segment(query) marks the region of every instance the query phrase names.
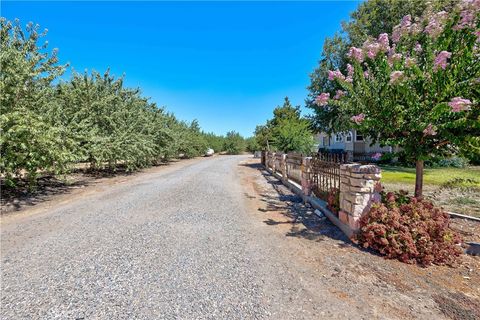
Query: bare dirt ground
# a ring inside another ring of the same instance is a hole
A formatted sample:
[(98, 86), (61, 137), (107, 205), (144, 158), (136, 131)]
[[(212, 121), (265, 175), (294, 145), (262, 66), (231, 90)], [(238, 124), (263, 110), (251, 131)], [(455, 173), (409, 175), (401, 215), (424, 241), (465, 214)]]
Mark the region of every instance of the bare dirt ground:
[[(309, 268), (319, 275), (314, 281), (316, 286), (326, 288), (349, 306), (366, 306), (385, 319), (395, 318), (410, 319), (480, 319), (480, 257), (463, 255), (460, 265), (455, 268), (444, 266), (433, 266), (425, 268), (385, 259), (371, 252), (366, 251), (347, 240), (338, 228), (326, 219), (320, 219), (308, 205), (304, 205), (299, 197), (294, 194), (262, 168), (258, 159), (249, 159), (239, 164), (239, 169), (253, 218), (269, 227), (269, 231), (275, 234), (277, 238), (275, 245), (289, 252), (292, 260), (301, 260), (305, 268)], [(463, 235), (467, 241), (480, 241), (480, 223), (454, 218), (451, 225)]]

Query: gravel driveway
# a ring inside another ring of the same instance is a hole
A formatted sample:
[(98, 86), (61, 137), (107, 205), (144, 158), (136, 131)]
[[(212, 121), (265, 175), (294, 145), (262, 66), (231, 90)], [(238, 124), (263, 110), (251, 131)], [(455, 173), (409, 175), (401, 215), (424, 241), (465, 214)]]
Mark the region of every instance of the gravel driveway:
[[(151, 169), (116, 183), (105, 183), (88, 189), (84, 193), (37, 206), (1, 219), (1, 319), (412, 319), (445, 319), (433, 299), (423, 299), (426, 291), (413, 285), (409, 288), (394, 274), (406, 268), (393, 261), (387, 261), (349, 246), (339, 231), (327, 221), (319, 222), (310, 209), (304, 207), (295, 196), (275, 190), (282, 186), (274, 180), (265, 178), (247, 156), (220, 156), (212, 158), (183, 162), (165, 168)], [(297, 208), (301, 214), (291, 218), (284, 208), (286, 202)], [(464, 315), (473, 313), (457, 308), (453, 312)], [(379, 267), (373, 274), (369, 264)], [(463, 299), (471, 304), (466, 296), (457, 296)]]
[(247, 156), (219, 156), (192, 163), (174, 170), (161, 171), (151, 174), (143, 173), (130, 181), (100, 189), (72, 202), (53, 205), (47, 212), (3, 219), (1, 229), (2, 319), (211, 319), (304, 318), (315, 317), (323, 301), (313, 301), (302, 284), (302, 271), (288, 264), (288, 260), (269, 238), (264, 229), (250, 219), (243, 191), (236, 167)]

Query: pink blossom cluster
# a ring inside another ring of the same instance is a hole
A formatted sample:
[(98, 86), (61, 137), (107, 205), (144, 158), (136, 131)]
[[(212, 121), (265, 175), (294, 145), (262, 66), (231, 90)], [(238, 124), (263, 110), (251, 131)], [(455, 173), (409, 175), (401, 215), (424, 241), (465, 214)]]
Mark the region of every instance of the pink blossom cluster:
[(458, 112), (471, 110), (471, 102), (470, 100), (459, 97), (455, 97), (447, 104), (451, 107), (451, 111), (454, 112)]
[(403, 79), (404, 77), (404, 72), (402, 71), (393, 71), (390, 75), (390, 83), (393, 84), (397, 83)]
[[(379, 35), (378, 40), (369, 40), (365, 41), (361, 49), (355, 48), (350, 49), (349, 57), (355, 54), (357, 55), (356, 61), (362, 62), (365, 54), (369, 59), (375, 59), (380, 52), (388, 52), (390, 49), (388, 34), (387, 33), (383, 33)], [(356, 51), (355, 53), (352, 51)]]
[(436, 57), (434, 61), (434, 65), (433, 68), (435, 71), (439, 69), (440, 68), (444, 70), (445, 70), (448, 64), (447, 61), (451, 56), (452, 55), (450, 52), (446, 51), (441, 51)]
[(477, 42), (480, 42), (480, 30), (478, 30), (474, 32), (474, 35), (478, 36), (477, 37)]
[(415, 58), (407, 57), (405, 60), (405, 66), (408, 68), (410, 68), (416, 65), (416, 60)]
[(330, 97), (330, 94), (328, 93), (321, 93), (320, 95), (316, 97), (315, 103), (319, 106), (324, 106), (328, 104), (328, 101)]
[(378, 153), (374, 153), (371, 157), (373, 159), (377, 161), (381, 158), (382, 154), (383, 153), (376, 152)]
[(434, 128), (432, 124), (430, 124), (432, 123), (428, 124), (426, 128), (423, 131), (424, 136), (435, 136), (437, 133)]
[[(367, 52), (367, 57), (371, 59), (374, 59), (381, 50), (382, 47), (380, 43), (373, 41), (366, 41), (363, 46), (363, 50)], [(388, 42), (388, 37), (387, 40)]]
[(388, 52), (390, 48), (389, 44), (389, 40), (388, 35), (387, 33), (381, 33), (378, 38), (378, 42), (380, 46), (380, 50), (385, 51), (383, 52)]
[(363, 74), (364, 78), (368, 79), (369, 78), (369, 74), (368, 70), (364, 71)]
[(364, 121), (365, 117), (365, 114), (361, 113), (357, 115), (351, 117), (351, 121), (355, 122), (356, 124), (360, 124)]
[(361, 48), (351, 47), (348, 52), (347, 56), (361, 63), (364, 59), (364, 54)]
[(401, 25), (400, 23), (401, 28), (406, 28), (410, 27), (412, 23), (411, 20), (411, 15), (407, 15), (403, 17), (401, 21)]
[(412, 19), (411, 15), (407, 15), (402, 18), (402, 19), (399, 25), (397, 25), (393, 28), (392, 35), (392, 40), (394, 43), (398, 43), (402, 37), (408, 34), (416, 34), (420, 32), (421, 31), (420, 26), (416, 23), (412, 23)]
[(347, 64), (347, 79), (346, 77), (345, 81), (351, 83), (353, 82), (354, 68), (351, 64)]
[(403, 57), (402, 54), (398, 53), (395, 52), (396, 48), (396, 47), (394, 44), (390, 49), (388, 53), (388, 64), (391, 66), (393, 66), (394, 63), (400, 61), (402, 58)]
[(398, 43), (399, 42), (402, 35), (403, 35), (403, 30), (399, 27), (401, 26), (395, 26), (393, 29), (391, 38), (394, 43)]
[(445, 24), (446, 21), (448, 17), (448, 13), (444, 11), (440, 11), (440, 12), (434, 14), (429, 17), (427, 17), (428, 21), (428, 23), (425, 28), (424, 32), (430, 35), (434, 39), (438, 37), (442, 32), (444, 28)]
[(414, 48), (414, 51), (417, 53), (419, 53), (423, 51), (421, 44), (417, 42)]
[(338, 69), (334, 71), (330, 70), (328, 72), (328, 79), (331, 81), (336, 80), (334, 79), (345, 80), (345, 77)]
[(475, 28), (475, 17), (480, 10), (480, 0), (465, 0), (460, 3), (460, 10), (461, 8), (460, 16), (460, 20), (454, 28), (456, 30), (468, 28)]
[(335, 95), (334, 98), (336, 100), (338, 100), (342, 98), (346, 94), (345, 91), (339, 90), (337, 90)]

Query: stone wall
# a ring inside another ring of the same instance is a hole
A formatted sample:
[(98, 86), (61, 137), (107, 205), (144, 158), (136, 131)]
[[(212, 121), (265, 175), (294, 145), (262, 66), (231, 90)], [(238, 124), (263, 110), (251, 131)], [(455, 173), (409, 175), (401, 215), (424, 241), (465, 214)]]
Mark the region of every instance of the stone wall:
[[(359, 222), (362, 216), (368, 213), (373, 202), (381, 201), (377, 186), (381, 177), (381, 171), (379, 167), (375, 165), (364, 165), (353, 163), (351, 164), (340, 164), (340, 186), (339, 190), (340, 204), (340, 210), (337, 216), (329, 212), (328, 217), (349, 236), (352, 235), (359, 230)], [(287, 154), (282, 154), (280, 158), (280, 153), (266, 153), (266, 157), (265, 161), (271, 172), (282, 174), (277, 176), (284, 184), (289, 185), (292, 181), (288, 178), (286, 167)], [(313, 183), (312, 178), (311, 157), (303, 157), (301, 167), (301, 187), (299, 191), (304, 199), (312, 199), (316, 201), (319, 200), (312, 195), (312, 191)], [(321, 207), (321, 210), (326, 210), (326, 204)], [(278, 160), (275, 161), (276, 156)]]
[(381, 172), (379, 167), (375, 165), (363, 165), (355, 164), (342, 164), (340, 167), (340, 205), (339, 218), (341, 222), (348, 225), (354, 231), (358, 231), (360, 218), (369, 211), (372, 203), (380, 201), (380, 195), (376, 190), (376, 186), (381, 177)]

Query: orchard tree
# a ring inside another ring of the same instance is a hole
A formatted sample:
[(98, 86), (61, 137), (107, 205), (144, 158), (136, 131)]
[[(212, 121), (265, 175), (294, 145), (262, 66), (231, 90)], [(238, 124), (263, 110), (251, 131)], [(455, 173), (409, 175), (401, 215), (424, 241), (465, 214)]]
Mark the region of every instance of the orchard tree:
[(65, 131), (65, 127), (52, 125), (49, 109), (57, 103), (50, 83), (64, 72), (65, 66), (58, 64), (57, 50), (47, 51), (48, 42), (40, 43), (42, 38), (46, 35), (47, 30), (41, 31), (39, 26), (29, 22), (24, 30), (19, 21), (11, 22), (2, 17), (0, 21), (0, 115), (0, 150), (1, 154), (0, 167), (1, 171), (9, 185), (15, 184), (13, 178), (26, 174), (32, 187), (39, 171), (61, 172), (65, 170), (68, 163), (75, 159), (70, 147), (72, 143)]
[(382, 33), (376, 38), (367, 39), (361, 47), (350, 47), (348, 55), (351, 64), (347, 64), (346, 75), (339, 70), (329, 70), (328, 79), (336, 91), (334, 95), (329, 92), (321, 93), (316, 99), (316, 104), (326, 112), (335, 113), (335, 119), (325, 123), (331, 130), (340, 131), (355, 128), (382, 145), (399, 146), (406, 157), (416, 162), (416, 173), (415, 196), (422, 197), (424, 161), (436, 155), (450, 154), (464, 148), (476, 154), (480, 154), (480, 110), (479, 106), (480, 88), (480, 53), (479, 49), (480, 33), (480, 0), (462, 2), (447, 11), (435, 12), (427, 9), (421, 17), (413, 18), (409, 15), (404, 16), (399, 24), (394, 27), (392, 34)]

